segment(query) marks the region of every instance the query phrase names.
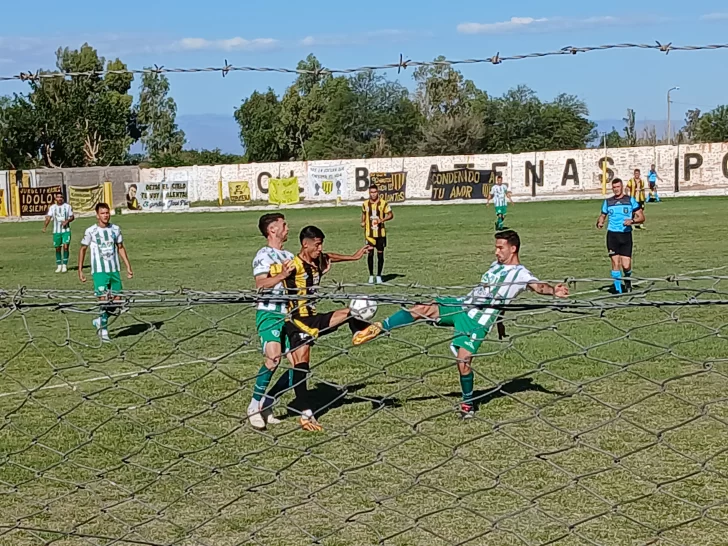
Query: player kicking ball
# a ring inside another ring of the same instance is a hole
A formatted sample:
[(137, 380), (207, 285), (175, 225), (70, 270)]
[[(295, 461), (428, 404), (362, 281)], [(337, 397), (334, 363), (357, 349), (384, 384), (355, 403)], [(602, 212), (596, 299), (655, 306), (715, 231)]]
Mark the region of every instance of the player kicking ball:
[[(95, 208), (97, 220), (97, 224), (87, 229), (81, 242), (78, 263), (78, 279), (84, 284), (87, 280), (83, 272), (87, 248), (91, 250), (91, 269), (95, 295), (103, 302), (117, 301), (121, 298), (117, 295), (122, 289), (122, 285), (120, 273), (120, 257), (126, 267), (128, 280), (133, 278), (133, 273), (123, 241), (120, 227), (110, 222), (110, 207), (104, 203), (98, 203)], [(102, 304), (100, 316), (92, 321), (102, 342), (111, 342), (107, 328), (109, 316), (112, 306)]]
[(317, 313), (315, 298), (318, 291), (322, 276), (330, 269), (332, 263), (352, 261), (358, 261), (372, 249), (366, 245), (353, 255), (343, 255), (323, 252), (324, 234), (320, 229), (314, 226), (307, 226), (300, 233), (301, 250), (291, 261), (272, 265), (270, 269), (270, 276), (276, 279), (283, 277), (283, 288), (289, 299), (285, 332), (290, 352), (287, 356), (293, 365), (293, 369), (283, 375), (265, 396), (266, 401), (261, 411), (267, 412), (267, 408), (281, 393), (293, 388), (295, 393), (295, 405), (300, 414), (300, 426), (307, 431), (318, 431), (323, 430), (312, 412), (307, 387), (307, 380), (310, 369), (311, 346), (322, 336), (332, 333), (347, 322), (353, 334), (367, 327), (369, 323), (353, 318), (349, 307), (322, 314)]
[(69, 259), (69, 253), (71, 237), (71, 223), (75, 218), (71, 205), (65, 202), (63, 194), (59, 192), (54, 195), (55, 203), (50, 206), (46, 214), (43, 230), (44, 234), (51, 220), (53, 221), (53, 242), (55, 249), (57, 267), (55, 273), (66, 273)]
[(459, 412), (465, 420), (474, 417), (473, 394), (474, 375), (471, 364), (485, 338), (500, 316), (500, 311), (491, 305), (507, 305), (523, 291), (529, 289), (539, 294), (564, 298), (568, 296), (568, 288), (561, 284), (554, 286), (540, 281), (525, 267), (521, 264), (519, 259), (520, 239), (516, 231), (508, 230), (495, 234), (495, 261), (481, 279), (481, 284), (476, 287), (464, 298), (440, 298), (429, 304), (417, 305), (408, 310), (402, 309), (381, 323), (375, 323), (353, 336), (353, 344), (357, 346), (372, 340), (383, 333), (423, 320), (442, 326), (453, 327), (455, 332), (450, 347), (457, 359), (462, 395)]
[(486, 208), (489, 204), (491, 199), (493, 200), (495, 208), (496, 216), (495, 229), (500, 232), (504, 227), (504, 223), (507, 212), (508, 201), (513, 204), (511, 193), (507, 185), (503, 183), (503, 179), (502, 175), (498, 175), (496, 179), (496, 183), (492, 186), (491, 190), (486, 199)]

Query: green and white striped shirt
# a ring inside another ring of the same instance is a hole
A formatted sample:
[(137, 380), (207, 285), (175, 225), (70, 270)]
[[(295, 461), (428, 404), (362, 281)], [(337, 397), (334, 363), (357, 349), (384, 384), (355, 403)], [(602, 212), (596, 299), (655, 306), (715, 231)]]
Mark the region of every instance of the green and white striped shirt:
[(117, 245), (123, 242), (121, 231), (118, 225), (113, 224), (109, 224), (105, 228), (95, 225), (88, 228), (85, 233), (80, 245), (89, 247), (91, 252), (91, 269), (92, 273), (110, 273), (120, 271), (120, 265)]
[[(282, 264), (287, 261), (293, 260), (295, 256), (290, 251), (275, 249), (267, 246), (260, 249), (256, 255), (253, 262), (253, 273), (254, 277), (261, 275), (269, 275), (272, 264)], [(278, 301), (272, 300), (258, 302), (257, 310), (286, 314), (288, 313), (286, 299)], [(281, 281), (269, 292), (273, 295), (284, 294), (285, 290)]]
[(491, 198), (493, 198), (494, 205), (497, 207), (503, 207), (507, 206), (507, 198), (508, 188), (507, 184), (494, 184), (491, 189), (490, 194)]
[(503, 305), (508, 304), (527, 288), (530, 283), (538, 282), (537, 278), (523, 265), (503, 265), (495, 261), (481, 279), (481, 284), (473, 289), (463, 300), (464, 307), (468, 308), (468, 316), (489, 329), (495, 323), (500, 311), (491, 307), (493, 305)]
[(53, 234), (71, 232), (70, 224), (63, 226), (63, 222), (67, 221), (73, 215), (73, 211), (71, 205), (67, 203), (62, 204), (60, 206), (54, 203), (50, 207), (46, 215), (47, 217), (51, 217), (53, 220)]

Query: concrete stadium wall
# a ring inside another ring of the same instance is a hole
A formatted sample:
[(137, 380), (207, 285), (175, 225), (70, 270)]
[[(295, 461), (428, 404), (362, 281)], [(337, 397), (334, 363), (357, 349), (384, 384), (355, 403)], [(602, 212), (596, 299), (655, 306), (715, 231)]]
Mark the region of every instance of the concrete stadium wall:
[[(532, 195), (532, 172), (543, 173), (543, 184), (536, 187), (536, 195), (567, 199), (601, 195), (601, 165), (605, 158), (604, 149), (507, 154), (341, 160), (306, 162), (265, 163), (219, 166), (203, 166), (140, 170), (140, 182), (188, 181), (190, 201), (215, 201), (218, 197), (218, 181), (223, 180), (223, 197), (228, 198), (228, 181), (249, 181), (252, 201), (267, 201), (268, 178), (298, 177), (301, 198), (305, 201), (325, 201), (335, 199), (334, 195), (316, 195), (308, 180), (308, 166), (340, 166), (345, 168), (344, 183), (341, 192), (342, 201), (351, 201), (365, 198), (369, 172), (407, 172), (407, 199), (430, 199), (430, 189), (427, 184), (430, 171), (434, 169), (441, 171), (467, 167), (477, 169), (491, 169), (501, 172), (515, 197)], [(626, 148), (607, 150), (606, 158), (610, 176), (629, 180), (635, 168), (640, 168), (645, 179), (651, 164), (655, 163), (661, 179), (660, 190), (665, 195), (672, 195), (676, 174), (676, 159), (679, 159), (678, 182), (682, 191), (728, 189), (728, 143)]]
[(140, 178), (140, 169), (135, 166), (125, 166), (123, 167), (101, 167), (79, 168), (39, 169), (33, 170), (37, 186), (42, 187), (63, 184), (82, 187), (98, 185), (108, 181), (112, 183), (114, 206), (125, 206), (126, 183), (138, 183)]

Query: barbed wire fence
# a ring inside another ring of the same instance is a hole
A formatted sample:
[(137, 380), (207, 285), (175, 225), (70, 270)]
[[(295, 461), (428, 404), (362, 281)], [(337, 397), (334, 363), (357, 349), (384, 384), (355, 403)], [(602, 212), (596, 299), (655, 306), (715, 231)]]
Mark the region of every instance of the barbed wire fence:
[(668, 54), (672, 52), (688, 52), (721, 50), (728, 49), (728, 44), (684, 45), (675, 45), (658, 41), (654, 44), (632, 43), (608, 44), (596, 46), (569, 46), (556, 50), (513, 55), (503, 55), (499, 52), (490, 57), (453, 60), (418, 61), (406, 58), (401, 53), (397, 62), (339, 69), (321, 68), (316, 70), (280, 67), (238, 66), (229, 63), (226, 59), (221, 67), (172, 68), (156, 65), (152, 68), (138, 69), (106, 70), (74, 72), (47, 72), (39, 70), (24, 72), (12, 75), (0, 76), (0, 82), (15, 81), (40, 81), (46, 79), (114, 75), (219, 73), (224, 77), (235, 72), (306, 74), (319, 76), (328, 75), (343, 75), (369, 71), (397, 70), (398, 73), (409, 68), (441, 66), (453, 66), (483, 64), (497, 65), (505, 62), (559, 56), (573, 56), (578, 54), (602, 51), (625, 50), (648, 50)]
[[(191, 290), (125, 292), (118, 306), (122, 311), (111, 325), (112, 343), (101, 345), (91, 325), (100, 305), (87, 291), (0, 289), (0, 544), (140, 544), (144, 545), (297, 544), (599, 544), (721, 545), (728, 531), (728, 277), (716, 270), (634, 281), (633, 293), (611, 296), (600, 279), (561, 279), (573, 288), (569, 300), (526, 298), (502, 307), (505, 337), (489, 336), (474, 361), (478, 412), (472, 421), (457, 422), (457, 362), (448, 350), (453, 330), (428, 325), (408, 326), (356, 348), (344, 331), (320, 338), (312, 350), (310, 387), (323, 433), (300, 431), (288, 392), (274, 408), (282, 423), (257, 432), (248, 425), (246, 411), (262, 358), (254, 324), (255, 302), (267, 298), (252, 291), (207, 292)], [(445, 296), (460, 296), (471, 288), (389, 284), (383, 294), (356, 284), (334, 284), (313, 296), (323, 308), (337, 308), (362, 295), (379, 302), (378, 320), (399, 308)]]

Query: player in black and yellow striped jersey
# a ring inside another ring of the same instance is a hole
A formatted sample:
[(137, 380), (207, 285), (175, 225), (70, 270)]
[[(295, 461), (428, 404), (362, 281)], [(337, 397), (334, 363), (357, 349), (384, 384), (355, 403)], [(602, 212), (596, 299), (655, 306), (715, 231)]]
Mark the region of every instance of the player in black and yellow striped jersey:
[(370, 253), (368, 257), (369, 280), (369, 284), (382, 284), (382, 275), (384, 263), (384, 252), (387, 245), (387, 236), (385, 223), (391, 221), (394, 217), (389, 204), (380, 196), (378, 188), (375, 184), (371, 184), (369, 190), (369, 199), (363, 203), (361, 225), (365, 231), (365, 241), (376, 249), (377, 257), (377, 274), (375, 278), (374, 273), (374, 254)]
[[(333, 332), (346, 322), (353, 334), (366, 328), (368, 323), (352, 318), (349, 307), (322, 314), (317, 313), (315, 298), (317, 294), (321, 279), (329, 270), (332, 263), (360, 260), (371, 248), (368, 244), (352, 255), (343, 255), (323, 252), (324, 233), (314, 225), (303, 228), (300, 234), (301, 248), (297, 256), (286, 265), (290, 272), (283, 282), (284, 290), (289, 299), (285, 331), (290, 349), (289, 358), (293, 365), (291, 372), (282, 376), (266, 395), (266, 400), (273, 400), (284, 391), (294, 388), (297, 409), (301, 414), (300, 422), (303, 429), (311, 431), (322, 430), (311, 410), (306, 383), (310, 367), (310, 348), (319, 337)], [(281, 264), (272, 264), (270, 273), (271, 277), (279, 274), (285, 266)]]

